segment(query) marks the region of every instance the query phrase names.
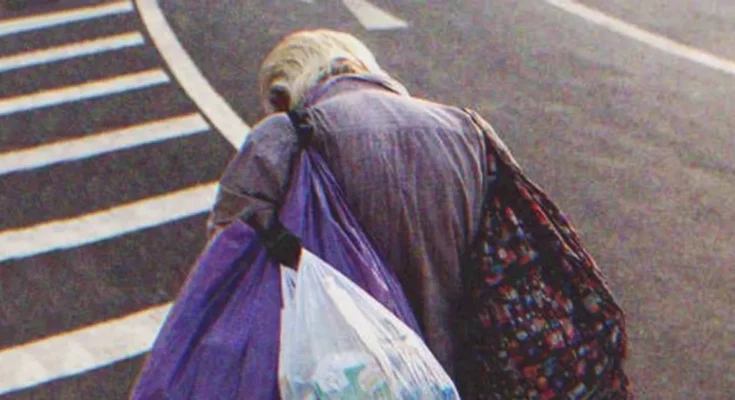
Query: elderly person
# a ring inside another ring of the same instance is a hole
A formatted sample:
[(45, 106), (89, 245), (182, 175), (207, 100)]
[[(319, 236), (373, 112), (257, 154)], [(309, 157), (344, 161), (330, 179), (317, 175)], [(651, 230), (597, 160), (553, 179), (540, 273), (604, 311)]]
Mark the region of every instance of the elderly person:
[(481, 227), (488, 172), (485, 135), (490, 129), (486, 122), (460, 109), (411, 97), (405, 88), (382, 69), (366, 46), (350, 34), (326, 30), (300, 31), (285, 38), (265, 58), (259, 76), (260, 99), (269, 115), (255, 127), (221, 179), (220, 190), (209, 221), (210, 235), (238, 218), (260, 227), (270, 225), (287, 192), (292, 164), (299, 151), (298, 138), (285, 111), (306, 107), (315, 132), (311, 147), (322, 155), (342, 189), (349, 207), (381, 256), (398, 277), (420, 324), (429, 347), (448, 373), (455, 378), (460, 373), (456, 362), (460, 346), (458, 329), (462, 324), (459, 311), (463, 294), (461, 267)]
[[(484, 146), (482, 137), (469, 118), (461, 110), (412, 98), (404, 87), (380, 68), (371, 52), (359, 41), (348, 34), (328, 31), (298, 32), (287, 38), (266, 57), (260, 73), (260, 94), (267, 111), (283, 112), (300, 105), (309, 107), (315, 127), (313, 146), (324, 158), (344, 192), (349, 206), (378, 251), (400, 280), (434, 354), (451, 375), (453, 360), (453, 306), (460, 293), (459, 264), (479, 226), (484, 186)], [(239, 217), (247, 221), (254, 215), (265, 226), (287, 193), (291, 164), (299, 149), (290, 121), (283, 113), (275, 113), (257, 125), (221, 179), (220, 192), (213, 210), (212, 224), (222, 226)]]

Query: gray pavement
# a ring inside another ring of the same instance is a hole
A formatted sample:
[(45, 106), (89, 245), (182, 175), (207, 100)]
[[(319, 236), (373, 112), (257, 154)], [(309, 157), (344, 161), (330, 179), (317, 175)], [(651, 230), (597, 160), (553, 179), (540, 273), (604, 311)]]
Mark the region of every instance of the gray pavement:
[[(13, 69), (0, 74), (0, 111), (0, 166), (0, 235), (52, 221), (60, 221), (106, 210), (217, 180), (235, 150), (214, 130), (183, 136), (30, 169), (6, 171), (1, 157), (47, 145), (68, 143), (103, 133), (198, 113), (197, 108), (176, 81), (52, 106), (13, 112), (13, 100), (85, 84), (158, 69), (167, 74), (166, 65), (149, 39), (138, 14), (131, 12), (14, 34), (0, 36), (0, 58), (133, 32), (141, 32), (146, 39), (143, 45), (24, 68)], [(1, 352), (16, 346), (120, 317), (171, 301), (176, 295), (199, 251), (205, 245), (204, 230), (206, 213), (202, 212), (180, 220), (74, 248), (45, 251), (30, 257), (8, 259), (4, 256), (11, 250), (0, 245), (0, 364), (4, 360)], [(143, 357), (135, 357), (105, 368), (0, 397), (43, 399), (124, 399)], [(103, 4), (99, 1), (67, 1), (14, 11), (0, 8), (0, 23), (14, 19)], [(59, 152), (47, 151), (27, 158), (57, 157)], [(119, 140), (133, 131), (118, 134)]]
[[(256, 70), (266, 51), (286, 33), (303, 28), (323, 27), (348, 30), (367, 42), (387, 69), (403, 81), (414, 95), (449, 104), (473, 107), (493, 123), (530, 176), (550, 193), (578, 228), (627, 312), (633, 353), (628, 368), (641, 399), (730, 399), (735, 390), (735, 319), (732, 313), (735, 279), (731, 265), (735, 257), (730, 238), (735, 235), (733, 200), (735, 196), (733, 149), (735, 142), (735, 76), (684, 60), (594, 25), (541, 1), (518, 2), (490, 1), (445, 2), (376, 1), (372, 3), (410, 22), (409, 30), (367, 32), (339, 1), (249, 1), (161, 0), (162, 7), (178, 38), (212, 85), (251, 126), (263, 117), (254, 94)], [(172, 300), (203, 241), (200, 230), (203, 215), (94, 245), (0, 264), (0, 277), (15, 298), (24, 298), (7, 311), (11, 335), (0, 335), (2, 347)], [(115, 200), (113, 189), (125, 188), (118, 199), (139, 197), (191, 185), (196, 175), (214, 179), (233, 152), (215, 132), (198, 142), (159, 145), (161, 151), (148, 147), (75, 165), (53, 167), (57, 177), (49, 183), (37, 172), (0, 178), (13, 187), (2, 206), (22, 197), (23, 182), (59, 198), (58, 210), (38, 202), (19, 206), (2, 228), (30, 223), (44, 213), (54, 218), (109, 205)], [(588, 1), (584, 3), (664, 36), (735, 59), (735, 13), (726, 2)], [(7, 396), (14, 399), (123, 398), (143, 358), (139, 357), (86, 373)], [(0, 120), (0, 152), (72, 135), (70, 128), (81, 135), (97, 130), (79, 110), (68, 127), (25, 115)], [(165, 113), (171, 102), (119, 98), (115, 106), (99, 104), (103, 121), (117, 121), (120, 107), (129, 107), (141, 116)], [(74, 312), (66, 299), (73, 293), (94, 293), (106, 300), (84, 303)], [(87, 205), (64, 206), (64, 198), (87, 189)], [(136, 165), (144, 189), (133, 188), (134, 173), (122, 171), (119, 165)], [(96, 261), (83, 268), (77, 260), (110, 259), (115, 268), (100, 268)], [(31, 304), (35, 297), (59, 307), (46, 312)], [(43, 268), (52, 264), (65, 279), (57, 279)], [(18, 134), (39, 126), (39, 136)], [(28, 85), (43, 85), (27, 73)], [(166, 182), (153, 176), (164, 173), (174, 181)], [(182, 108), (193, 107), (185, 100), (179, 100)], [(34, 292), (23, 291), (30, 285), (40, 288)], [(140, 268), (152, 259), (158, 265)], [(0, 98), (7, 86), (0, 81)], [(102, 180), (110, 170), (109, 185)], [(44, 78), (53, 83), (53, 73)]]

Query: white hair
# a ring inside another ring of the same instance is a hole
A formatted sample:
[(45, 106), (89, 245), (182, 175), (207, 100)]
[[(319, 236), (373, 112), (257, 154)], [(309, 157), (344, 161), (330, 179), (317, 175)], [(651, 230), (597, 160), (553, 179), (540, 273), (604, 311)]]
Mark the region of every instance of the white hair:
[(407, 95), (405, 87), (387, 74), (378, 64), (372, 52), (357, 38), (347, 33), (323, 29), (318, 30), (300, 31), (288, 36), (272, 49), (263, 61), (259, 75), (259, 94), (263, 107), (270, 112), (274, 110), (271, 98), (276, 93), (287, 94), (288, 109), (298, 106), (304, 100), (310, 90), (324, 78), (341, 73), (363, 73), (377, 75), (387, 79), (400, 91)]

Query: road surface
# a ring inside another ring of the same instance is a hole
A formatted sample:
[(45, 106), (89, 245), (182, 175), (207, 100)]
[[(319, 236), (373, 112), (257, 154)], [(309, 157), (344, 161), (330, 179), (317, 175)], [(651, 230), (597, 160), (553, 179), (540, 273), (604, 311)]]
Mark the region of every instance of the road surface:
[[(402, 81), (414, 95), (450, 104), (473, 107), (493, 123), (530, 176), (550, 193), (578, 228), (627, 312), (633, 350), (628, 369), (641, 399), (728, 399), (735, 390), (735, 336), (733, 260), (735, 165), (731, 155), (735, 146), (735, 7), (724, 0), (678, 1), (585, 0), (581, 3), (560, 0), (435, 2), (374, 0), (369, 3), (394, 17), (380, 16), (364, 2), (331, 0), (223, 1), (161, 0), (158, 4), (179, 42), (208, 83), (240, 119), (252, 127), (263, 116), (254, 93), (258, 62), (282, 36), (297, 29), (323, 27), (351, 31), (374, 49), (381, 64)], [(162, 318), (204, 242), (205, 195), (234, 152), (231, 118), (211, 116), (191, 93), (203, 88), (177, 72), (177, 55), (155, 46), (160, 26), (146, 26), (143, 6), (157, 3), (141, 0), (130, 11), (54, 27), (0, 36), (0, 56), (137, 31), (145, 37), (142, 45), (0, 73), (0, 167), (19, 164), (18, 157), (3, 164), (3, 157), (23, 150), (158, 121), (167, 139), (59, 162), (0, 174), (0, 205), (4, 211), (0, 226), (0, 363), (24, 353), (16, 346), (66, 333), (63, 340), (46, 342), (52, 350), (87, 334), (73, 332), (113, 332), (89, 346), (94, 354), (113, 353), (117, 356), (95, 356), (67, 376), (14, 390), (7, 399), (124, 398), (143, 360), (147, 330), (137, 335), (114, 335), (138, 323)], [(4, 114), (6, 107), (40, 101), (38, 97), (12, 103), (7, 100), (49, 89), (141, 73), (146, 86), (96, 98)], [(73, 1), (17, 12), (3, 11), (1, 21), (109, 2)], [(39, 240), (49, 236), (52, 244), (28, 245), (3, 258), (8, 240)], [(99, 216), (102, 225), (65, 225), (57, 222), (90, 214)], [(129, 223), (105, 222), (105, 213), (139, 201), (154, 201), (112, 215)], [(194, 134), (160, 121), (187, 116), (192, 118), (179, 126), (200, 126)], [(89, 235), (68, 239), (79, 227), (87, 227)]]

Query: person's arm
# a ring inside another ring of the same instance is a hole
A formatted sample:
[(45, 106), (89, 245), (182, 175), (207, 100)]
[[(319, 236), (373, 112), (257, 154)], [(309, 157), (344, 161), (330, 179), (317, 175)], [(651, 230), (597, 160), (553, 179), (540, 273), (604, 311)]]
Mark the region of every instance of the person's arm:
[(206, 232), (209, 239), (217, 234), (236, 219), (238, 218), (239, 214), (245, 210), (249, 210), (251, 214), (254, 207), (253, 208), (252, 199), (248, 196), (239, 195), (230, 191), (225, 187), (219, 186), (214, 205), (207, 221)]
[(279, 240), (280, 235), (284, 233), (277, 218), (277, 214), (285, 199), (290, 179), (292, 164), (299, 152), (298, 138), (288, 118), (282, 114), (269, 117), (251, 131), (241, 149), (230, 162), (221, 179), (217, 196), (209, 218), (207, 230), (210, 237), (238, 218), (257, 230), (263, 239)]

